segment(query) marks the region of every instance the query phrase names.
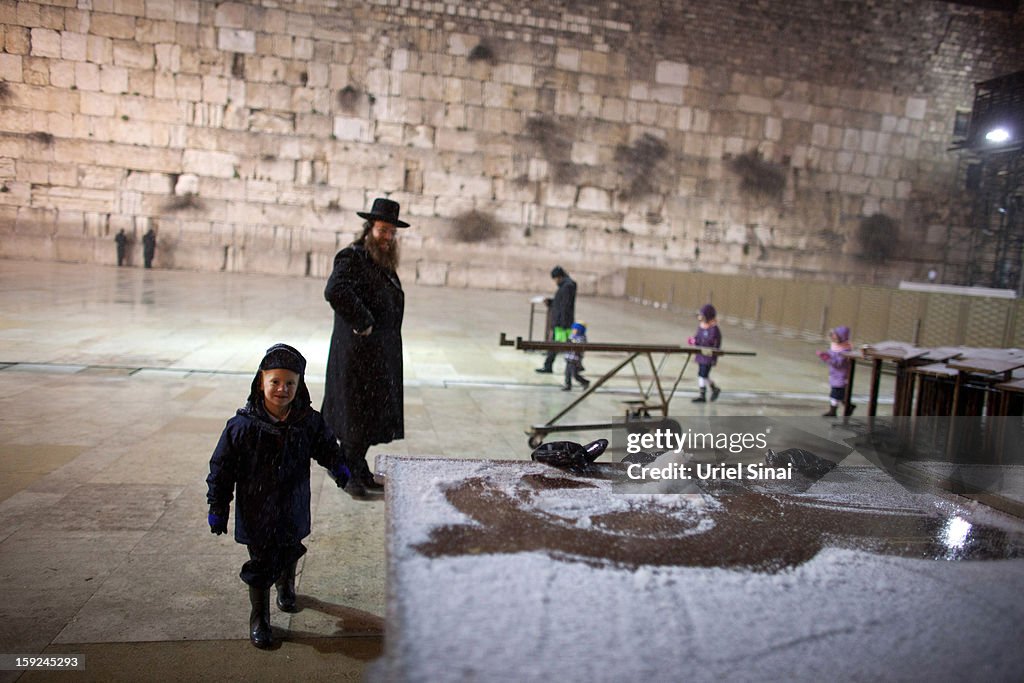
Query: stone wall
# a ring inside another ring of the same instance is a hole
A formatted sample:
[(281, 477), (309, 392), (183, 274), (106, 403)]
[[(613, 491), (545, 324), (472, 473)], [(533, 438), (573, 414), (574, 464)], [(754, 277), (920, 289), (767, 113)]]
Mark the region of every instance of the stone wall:
[(946, 257), (949, 230), (967, 226), (960, 162), (950, 148), (955, 111), (971, 107), (975, 82), (1023, 68), (1024, 13), (925, 0), (648, 1), (554, 0), (550, 2), (385, 0), (210, 2), (203, 0), (0, 0), (0, 256), (113, 263), (113, 237), (122, 227), (133, 239), (133, 262), (138, 265), (142, 232), (158, 228), (157, 267), (326, 275), (335, 251), (352, 239), (361, 221), (353, 214), (383, 194), (398, 200), (413, 228), (403, 232), (403, 278), (436, 285), (547, 289), (549, 268), (560, 262), (580, 281), (582, 292), (623, 293), (627, 265), (887, 283), (919, 275)]

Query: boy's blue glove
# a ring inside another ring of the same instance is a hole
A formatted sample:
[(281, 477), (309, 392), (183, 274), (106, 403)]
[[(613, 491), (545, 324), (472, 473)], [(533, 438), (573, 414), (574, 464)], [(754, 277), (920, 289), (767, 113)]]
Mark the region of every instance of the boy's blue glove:
[(211, 507), (208, 516), (208, 522), (210, 527), (211, 533), (218, 535), (227, 534), (228, 512), (226, 509)]
[(330, 472), (330, 476), (333, 478), (338, 488), (344, 488), (351, 478), (351, 472), (345, 464), (338, 462)]

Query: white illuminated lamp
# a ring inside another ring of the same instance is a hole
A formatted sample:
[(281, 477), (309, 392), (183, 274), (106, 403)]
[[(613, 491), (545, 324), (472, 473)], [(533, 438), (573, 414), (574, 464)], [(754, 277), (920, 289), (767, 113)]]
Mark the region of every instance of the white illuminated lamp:
[(999, 144), (1007, 141), (1011, 138), (1010, 133), (1007, 129), (1000, 127), (988, 131), (985, 135), (985, 139), (990, 142)]

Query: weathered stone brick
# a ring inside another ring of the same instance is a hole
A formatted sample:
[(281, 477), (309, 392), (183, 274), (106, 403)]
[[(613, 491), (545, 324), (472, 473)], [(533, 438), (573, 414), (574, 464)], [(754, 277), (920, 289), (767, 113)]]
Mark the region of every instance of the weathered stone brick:
[(91, 18), (90, 25), (90, 34), (103, 37), (122, 39), (134, 39), (136, 26), (134, 17), (120, 14), (114, 14), (94, 13)]
[(94, 63), (101, 64), (113, 63), (113, 43), (112, 39), (90, 34), (87, 39), (87, 60)]
[(153, 45), (137, 43), (133, 41), (115, 40), (113, 44), (113, 63), (118, 66), (136, 69), (152, 69), (155, 64), (155, 53)]
[(368, 142), (372, 141), (371, 132), (369, 125), (364, 119), (351, 117), (338, 116), (334, 118), (333, 129), (333, 133), (336, 138), (340, 140), (359, 141)]
[(660, 61), (655, 66), (655, 82), (659, 84), (681, 86), (686, 86), (689, 82), (689, 67), (685, 64), (669, 61)]
[(0, 53), (0, 80), (10, 83), (19, 82), (23, 81), (23, 71), (22, 59), (19, 55)]
[(30, 32), (28, 28), (10, 25), (5, 27), (4, 34), (4, 48), (7, 53), (14, 55), (28, 55), (31, 49)]
[(905, 113), (904, 115), (909, 119), (920, 120), (924, 118), (927, 111), (927, 99), (911, 97), (907, 99)]
[(185, 150), (182, 156), (181, 167), (184, 172), (221, 178), (232, 178), (235, 174), (235, 168), (239, 161), (236, 155), (230, 153), (204, 150)]
[(147, 19), (173, 22), (176, 18), (176, 0), (146, 0), (144, 15)]
[(199, 0), (174, 0), (174, 18), (176, 22), (194, 24), (199, 22), (200, 16), (200, 4)]
[(253, 31), (230, 28), (219, 28), (217, 31), (217, 45), (218, 49), (229, 52), (235, 52), (247, 54), (251, 54), (255, 53), (255, 35)]
[[(54, 61), (49, 68), (49, 84), (55, 87), (62, 88), (71, 88), (75, 86), (75, 64), (72, 62), (58, 61)], [(18, 75), (20, 80), (21, 75), (20, 72)]]
[(54, 30), (43, 28), (33, 28), (30, 35), (31, 45), (31, 55), (39, 57), (61, 58), (61, 37), (59, 32)]
[(107, 93), (124, 93), (128, 91), (128, 70), (122, 67), (112, 66), (106, 65), (99, 68), (99, 86), (101, 91)]
[(88, 42), (87, 35), (80, 33), (65, 32), (61, 34), (61, 52), (60, 56), (63, 60), (78, 61), (85, 61), (87, 58), (87, 48)]
[(214, 17), (214, 25), (221, 28), (225, 27), (238, 29), (247, 27), (247, 19), (248, 9), (246, 4), (238, 2), (225, 2), (218, 5)]
[(17, 3), (16, 12), (16, 18), (13, 23), (30, 28), (41, 26), (41, 18), (42, 6), (33, 2), (21, 1)]
[(17, 23), (17, 0), (2, 0), (0, 3), (0, 24), (8, 24), (12, 25)]
[(150, 19), (141, 19), (137, 21), (135, 40), (145, 43), (172, 43), (176, 40), (177, 34), (177, 24), (173, 21), (157, 21)]

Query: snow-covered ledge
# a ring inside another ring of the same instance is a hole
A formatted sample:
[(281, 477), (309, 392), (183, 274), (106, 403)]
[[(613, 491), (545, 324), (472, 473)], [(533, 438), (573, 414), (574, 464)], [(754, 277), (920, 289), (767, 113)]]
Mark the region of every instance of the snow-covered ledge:
[(1024, 616), (1022, 523), (979, 506), (968, 507), (934, 495), (909, 492), (876, 467), (840, 466), (805, 491), (753, 486), (747, 491), (726, 487), (709, 494), (621, 494), (623, 464), (602, 464), (595, 476), (580, 476), (533, 462), (380, 456), (376, 467), (386, 475), (388, 594), (385, 656), (371, 666), (369, 680), (435, 681), (452, 680), (883, 680), (972, 679), (1011, 680), (1024, 668), (1018, 633)]

